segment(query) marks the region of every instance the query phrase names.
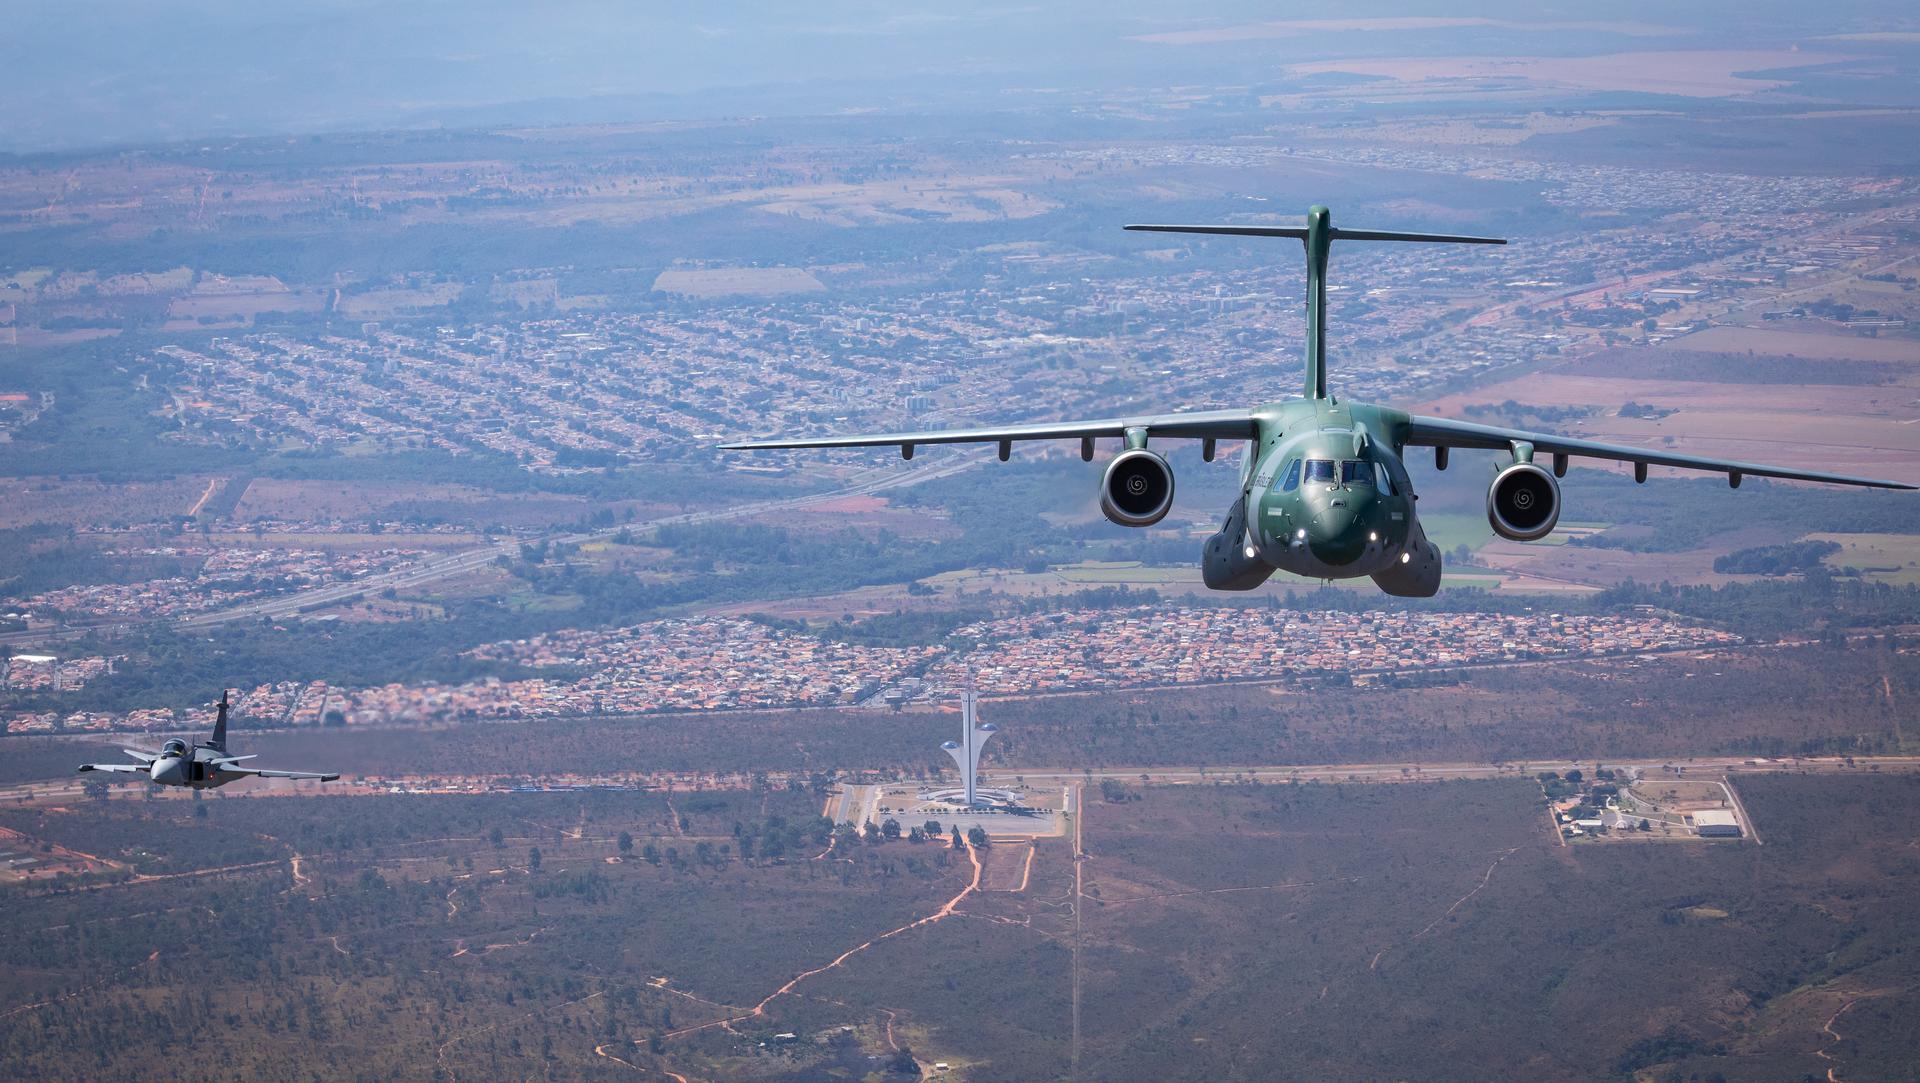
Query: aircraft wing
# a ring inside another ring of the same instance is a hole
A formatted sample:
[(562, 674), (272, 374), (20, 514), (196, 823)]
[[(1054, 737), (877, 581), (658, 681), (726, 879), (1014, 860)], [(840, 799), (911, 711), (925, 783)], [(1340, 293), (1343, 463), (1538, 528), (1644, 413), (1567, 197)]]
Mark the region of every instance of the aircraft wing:
[(1412, 416), (1406, 440), (1407, 445), (1477, 449), (1510, 450), (1514, 443), (1531, 443), (1536, 455), (1574, 456), (1725, 473), (1736, 487), (1742, 475), (1891, 489), (1914, 490), (1920, 486), (1894, 481), (1669, 453), (1653, 449), (1599, 442), (1422, 416)]
[(149, 773), (148, 765), (108, 764), (84, 764), (77, 767), (80, 772), (99, 771), (126, 773)]
[(159, 754), (147, 752), (140, 750), (122, 748), (124, 753), (150, 764), (150, 763), (159, 758)]
[(319, 780), (324, 782), (337, 780), (340, 776), (336, 773), (327, 774), (319, 773), (282, 771), (265, 769), (224, 766), (220, 769), (227, 774), (244, 774), (267, 778), (280, 778), (302, 780)]
[(1251, 410), (1223, 410), (969, 429), (808, 438), (735, 441), (718, 445), (721, 450), (877, 447), (897, 445), (907, 448), (920, 444), (1001, 443), (1003, 447), (1019, 440), (1121, 438), (1131, 429), (1144, 429), (1149, 437), (1200, 439), (1251, 439), (1257, 435)]

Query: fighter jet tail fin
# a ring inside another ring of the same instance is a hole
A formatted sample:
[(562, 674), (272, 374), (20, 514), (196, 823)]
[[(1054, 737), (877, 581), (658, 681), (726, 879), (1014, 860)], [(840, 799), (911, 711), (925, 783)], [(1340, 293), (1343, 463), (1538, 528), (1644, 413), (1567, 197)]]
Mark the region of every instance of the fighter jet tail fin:
[(221, 699), (217, 705), (217, 717), (212, 733), (207, 743), (224, 751), (228, 717), (229, 704), (227, 690), (223, 689)]

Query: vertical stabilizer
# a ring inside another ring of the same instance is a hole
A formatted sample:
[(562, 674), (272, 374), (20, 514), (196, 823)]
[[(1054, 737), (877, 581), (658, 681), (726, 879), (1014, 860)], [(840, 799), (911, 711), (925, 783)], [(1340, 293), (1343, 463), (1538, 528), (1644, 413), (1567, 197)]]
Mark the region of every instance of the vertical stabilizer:
[(1505, 245), (1505, 239), (1470, 236), (1374, 230), (1334, 229), (1330, 211), (1324, 204), (1309, 207), (1306, 226), (1178, 225), (1128, 225), (1122, 228), (1132, 231), (1302, 239), (1306, 248), (1308, 276), (1306, 306), (1305, 396), (1312, 401), (1327, 398), (1326, 333), (1327, 306), (1326, 285), (1329, 251), (1333, 240), (1398, 241)]
[(1306, 234), (1303, 240), (1306, 249), (1307, 263), (1305, 377), (1304, 394), (1310, 400), (1324, 399), (1327, 395), (1326, 378), (1326, 324), (1327, 312), (1326, 285), (1329, 251), (1333, 236), (1330, 208), (1315, 204), (1308, 210)]
[(217, 715), (215, 724), (208, 744), (215, 747), (224, 752), (229, 706), (227, 689), (223, 689), (221, 699), (217, 705)]

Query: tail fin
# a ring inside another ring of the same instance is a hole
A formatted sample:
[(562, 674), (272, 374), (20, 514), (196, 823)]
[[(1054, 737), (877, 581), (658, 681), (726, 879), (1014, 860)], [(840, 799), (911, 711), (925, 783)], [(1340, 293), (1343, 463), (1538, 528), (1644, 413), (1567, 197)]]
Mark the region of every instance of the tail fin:
[(209, 739), (208, 744), (224, 751), (229, 708), (228, 691), (223, 689), (221, 699), (217, 705), (217, 717), (212, 733)]
[(1122, 228), (1134, 231), (1209, 234), (1214, 235), (1293, 238), (1303, 240), (1307, 257), (1307, 337), (1305, 353), (1305, 395), (1311, 399), (1327, 398), (1325, 347), (1326, 315), (1326, 270), (1332, 240), (1408, 241), (1483, 244), (1506, 244), (1504, 239), (1468, 236), (1369, 230), (1336, 229), (1331, 223), (1331, 212), (1326, 206), (1316, 205), (1308, 209), (1306, 227), (1174, 225), (1128, 225)]

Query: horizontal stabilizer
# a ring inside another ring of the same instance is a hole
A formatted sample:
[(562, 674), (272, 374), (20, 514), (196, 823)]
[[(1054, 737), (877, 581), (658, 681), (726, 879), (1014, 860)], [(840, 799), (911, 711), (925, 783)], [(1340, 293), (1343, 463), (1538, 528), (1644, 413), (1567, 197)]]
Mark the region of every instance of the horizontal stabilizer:
[[(1309, 235), (1306, 227), (1232, 226), (1200, 225), (1157, 225), (1137, 224), (1123, 226), (1126, 230), (1135, 231), (1304, 239)], [(1328, 230), (1329, 240), (1399, 241), (1505, 245), (1507, 240), (1501, 238), (1394, 231), (1346, 229), (1335, 227)]]

